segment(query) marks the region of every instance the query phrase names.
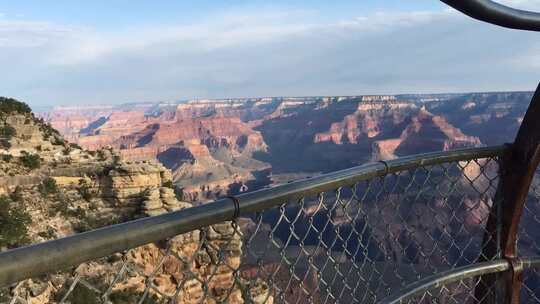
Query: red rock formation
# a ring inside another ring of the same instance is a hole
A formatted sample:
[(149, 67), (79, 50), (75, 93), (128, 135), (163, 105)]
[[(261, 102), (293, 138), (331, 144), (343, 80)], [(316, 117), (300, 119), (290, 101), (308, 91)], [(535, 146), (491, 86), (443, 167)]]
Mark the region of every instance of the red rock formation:
[(103, 147), (107, 147), (112, 146), (111, 143), (114, 142), (115, 137), (111, 135), (89, 135), (91, 136), (78, 137), (75, 141), (80, 145), (86, 149), (91, 150), (97, 150)]
[[(105, 146), (111, 146), (119, 150), (123, 157), (130, 160), (138, 160), (157, 159), (161, 161), (174, 171), (175, 181), (183, 187), (186, 195), (199, 196), (203, 192), (211, 192), (219, 187), (218, 192), (226, 193), (228, 186), (232, 183), (245, 181), (254, 178), (249, 171), (261, 169), (267, 166), (260, 162), (252, 161), (257, 166), (248, 168), (238, 167), (233, 164), (238, 158), (250, 158), (253, 151), (265, 151), (266, 145), (260, 133), (255, 131), (238, 117), (226, 117), (221, 115), (209, 117), (185, 117), (191, 115), (197, 116), (204, 111), (210, 110), (199, 106), (194, 106), (194, 110), (190, 112), (188, 106), (182, 105), (176, 114), (180, 116), (173, 119), (169, 112), (156, 117), (147, 117), (140, 111), (129, 111), (115, 112), (108, 117), (106, 122), (94, 130), (92, 135), (79, 138), (78, 143), (88, 149), (95, 149)], [(213, 153), (219, 152), (221, 160), (214, 158)]]
[(50, 123), (52, 127), (58, 130), (67, 139), (71, 141), (77, 141), (80, 131), (90, 125), (101, 117), (106, 117), (110, 115), (112, 111), (112, 107), (55, 107), (51, 112), (45, 113), (39, 113), (36, 115)]
[[(314, 168), (313, 172), (339, 169), (373, 159), (391, 159), (398, 155), (479, 145), (479, 138), (467, 136), (451, 125), (442, 117), (433, 115), (425, 110), (419, 110), (413, 102), (402, 100), (394, 96), (365, 96), (361, 97), (292, 98), (271, 98), (192, 101), (175, 106), (164, 106), (134, 105), (120, 107), (110, 113), (98, 124), (79, 112), (71, 112), (72, 116), (55, 113), (50, 116), (64, 117), (54, 122), (63, 126), (64, 132), (76, 134), (72, 138), (85, 148), (93, 149), (108, 146), (118, 149), (124, 158), (131, 160), (157, 159), (174, 171), (175, 182), (183, 187), (189, 196), (200, 197), (210, 192), (226, 193), (232, 184), (244, 185), (247, 181), (254, 178), (253, 172), (264, 169), (271, 165), (254, 159), (253, 152), (267, 152), (273, 166), (290, 167), (296, 165)], [(320, 151), (320, 143), (330, 144), (330, 150)], [(299, 168), (285, 173), (300, 173)], [(76, 133), (86, 127), (85, 134)], [(316, 168), (318, 164), (326, 164), (322, 167)]]
[(407, 155), (417, 153), (419, 150), (427, 152), (432, 151), (445, 151), (458, 148), (479, 146), (481, 143), (478, 137), (464, 135), (462, 131), (449, 124), (443, 117), (433, 115), (424, 108), (421, 108), (416, 115), (411, 117), (408, 124), (401, 134), (399, 138), (376, 141), (373, 147), (373, 152), (372, 159), (376, 160), (385, 159), (391, 159), (396, 157), (396, 155)]
[(376, 96), (365, 99), (367, 102), (363, 101), (359, 103), (356, 111), (352, 114), (345, 116), (342, 121), (332, 123), (329, 131), (315, 134), (314, 143), (322, 142), (326, 142), (330, 141), (336, 144), (340, 145), (345, 143), (356, 144), (363, 138), (373, 138), (379, 135), (384, 130), (399, 124), (404, 120), (408, 112), (416, 108), (414, 104), (404, 102), (378, 101), (373, 101)]
[(403, 141), (399, 138), (395, 139), (389, 139), (376, 141), (373, 146), (372, 151), (373, 159), (374, 161), (379, 160), (387, 160), (396, 158), (395, 151)]

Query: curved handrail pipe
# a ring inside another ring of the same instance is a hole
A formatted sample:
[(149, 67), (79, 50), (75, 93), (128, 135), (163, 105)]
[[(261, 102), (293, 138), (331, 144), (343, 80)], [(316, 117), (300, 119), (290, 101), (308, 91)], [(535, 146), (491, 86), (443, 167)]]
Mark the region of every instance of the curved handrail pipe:
[(522, 10), (506, 6), (490, 0), (441, 0), (442, 2), (475, 19), (504, 27), (515, 29), (533, 31), (540, 31), (540, 13)]
[[(490, 274), (499, 273), (511, 270), (510, 263), (506, 260), (502, 259), (492, 261), (479, 263), (461, 267), (438, 273), (416, 282), (409, 285), (380, 301), (378, 304), (395, 304), (408, 303), (408, 300), (426, 293), (432, 290), (457, 282), (467, 279), (479, 277)], [(519, 260), (519, 261), (524, 269), (540, 267), (540, 257), (527, 257)]]

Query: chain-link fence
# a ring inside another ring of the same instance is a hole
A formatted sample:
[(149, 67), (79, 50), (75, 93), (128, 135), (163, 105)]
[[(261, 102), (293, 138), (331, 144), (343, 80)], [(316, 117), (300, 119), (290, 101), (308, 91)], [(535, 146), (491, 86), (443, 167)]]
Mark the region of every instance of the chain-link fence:
[[(246, 243), (247, 255), (244, 262), (254, 265), (254, 277), (269, 281), (280, 271), (286, 280), (274, 283), (273, 288), (276, 299), (288, 303), (374, 303), (395, 289), (411, 283), (431, 273), (473, 263), (477, 260), (480, 253), (485, 224), (492, 204), (490, 198), (496, 183), (496, 159), (484, 159), (464, 162), (455, 162), (416, 168), (387, 175), (284, 204), (276, 208), (259, 213), (254, 219), (256, 229)], [(262, 266), (273, 263), (277, 272), (265, 272)]]
[[(540, 224), (540, 172), (536, 172), (536, 174), (531, 185), (527, 199), (524, 208), (523, 215), (521, 219), (519, 232), (518, 235), (518, 251), (521, 256), (540, 256), (540, 231), (538, 228)], [(521, 290), (522, 298), (522, 303), (540, 303), (540, 269), (535, 268), (525, 269), (522, 291)]]
[[(498, 163), (504, 149), (481, 148), (448, 153), (435, 153), (369, 165), (216, 202), (201, 208), (196, 207), (169, 216), (196, 217), (209, 225), (196, 225), (179, 235), (80, 264), (59, 271), (20, 281), (2, 290), (0, 302), (20, 303), (375, 303), (417, 281), (436, 273), (474, 264), (482, 257), (483, 245), (492, 234), (486, 231), (486, 222), (491, 213), (500, 212), (499, 205), (493, 201), (498, 181)], [(481, 303), (474, 291), (482, 281), (472, 278), (431, 289), (410, 303)], [(230, 221), (219, 221), (220, 207), (228, 210), (234, 204), (234, 213)], [(216, 214), (203, 214), (212, 207)], [(487, 286), (489, 290), (497, 290), (496, 286)], [(2, 257), (0, 253), (0, 277)], [(499, 254), (489, 260), (500, 258)], [(497, 279), (490, 284), (499, 284)]]

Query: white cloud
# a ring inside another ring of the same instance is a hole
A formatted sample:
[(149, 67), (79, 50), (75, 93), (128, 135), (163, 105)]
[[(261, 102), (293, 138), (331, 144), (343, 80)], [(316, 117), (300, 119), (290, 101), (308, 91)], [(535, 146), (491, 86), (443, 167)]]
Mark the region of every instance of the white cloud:
[(508, 62), (512, 65), (519, 69), (526, 71), (533, 69), (540, 69), (540, 43), (536, 43), (528, 49), (523, 50), (519, 52), (516, 52), (515, 56), (508, 58)]
[(153, 26), (105, 32), (89, 28), (68, 26), (44, 22), (0, 20), (0, 65), (13, 72), (0, 75), (5, 90), (0, 95), (12, 95), (35, 103), (106, 103), (145, 100), (158, 100), (188, 97), (212, 97), (262, 95), (328, 95), (373, 93), (522, 89), (533, 88), (537, 69), (524, 64), (538, 50), (536, 34), (507, 30), (473, 21), (451, 10), (429, 12), (380, 12), (347, 20), (324, 21), (315, 11), (244, 11), (214, 16), (191, 25)]
[(137, 28), (116, 32), (99, 32), (86, 28), (76, 28), (43, 22), (8, 21), (0, 22), (0, 47), (42, 48), (53, 52), (49, 64), (77, 64), (88, 62), (116, 53), (145, 51), (153, 46), (168, 44), (183, 44), (186, 49), (209, 51), (222, 48), (266, 43), (298, 35), (310, 35), (318, 32), (338, 34), (344, 30), (355, 30), (359, 35), (377, 34), (383, 31), (431, 22), (436, 18), (444, 18), (447, 13), (422, 12), (402, 13), (379, 12), (369, 16), (362, 16), (351, 20), (322, 23), (310, 22), (299, 18), (305, 17), (306, 13), (301, 11), (284, 13), (280, 12), (265, 13), (247, 12), (240, 14), (230, 14), (188, 26), (164, 26)]
[(527, 10), (535, 10), (540, 9), (540, 0), (503, 0), (501, 1), (497, 1), (502, 4), (513, 7), (518, 9)]

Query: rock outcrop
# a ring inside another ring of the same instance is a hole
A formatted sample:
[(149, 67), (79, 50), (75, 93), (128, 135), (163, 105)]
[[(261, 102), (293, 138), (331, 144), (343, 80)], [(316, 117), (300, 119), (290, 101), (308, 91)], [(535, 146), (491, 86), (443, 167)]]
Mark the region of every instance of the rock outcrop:
[[(124, 159), (137, 161), (148, 160), (159, 160), (174, 172), (174, 182), (183, 187), (186, 195), (203, 200), (212, 199), (217, 193), (227, 193), (229, 185), (239, 181), (246, 182), (254, 177), (250, 172), (266, 169), (268, 165), (252, 158), (253, 153), (266, 151), (266, 145), (260, 133), (253, 130), (251, 126), (243, 122), (238, 116), (246, 115), (246, 110), (238, 107), (239, 103), (228, 102), (226, 103), (188, 104), (178, 105), (176, 112), (168, 112), (155, 116), (147, 115), (143, 109), (133, 109), (129, 111), (119, 111), (110, 113), (102, 123), (94, 126), (76, 138), (76, 142), (87, 149), (99, 149), (105, 147), (111, 147), (117, 149)], [(65, 123), (65, 118), (56, 124)], [(61, 115), (48, 115), (53, 117)]]
[(412, 155), (418, 153), (418, 148), (422, 147), (422, 152), (446, 151), (454, 149), (469, 147), (481, 146), (480, 138), (466, 135), (458, 129), (451, 125), (442, 117), (433, 115), (424, 108), (421, 108), (415, 115), (407, 119), (407, 125), (398, 138), (387, 139), (374, 142), (372, 160), (383, 160), (392, 159), (398, 156)]
[(383, 97), (380, 101), (374, 97), (364, 97), (354, 113), (344, 117), (343, 121), (332, 123), (329, 131), (315, 134), (314, 143), (330, 141), (338, 145), (346, 143), (357, 144), (364, 138), (374, 138), (390, 129), (402, 123), (410, 113), (416, 109), (415, 105), (411, 103), (394, 101), (396, 100)]
[(499, 93), (480, 93), (462, 94), (438, 101), (427, 104), (428, 110), (436, 115), (445, 117), (449, 123), (461, 129), (464, 133), (479, 137), (484, 144), (490, 145), (494, 145), (513, 141), (533, 94), (532, 92), (503, 92)]
[[(238, 183), (251, 190), (279, 181), (286, 181), (299, 174), (312, 175), (346, 168), (373, 160), (389, 159), (404, 155), (494, 143), (493, 134), (485, 129), (496, 129), (511, 140), (510, 134), (516, 130), (524, 111), (523, 106), (530, 100), (530, 93), (483, 93), (473, 94), (373, 95), (365, 96), (252, 98), (212, 100), (194, 100), (172, 104), (132, 104), (103, 109), (92, 123), (78, 131), (81, 112), (72, 112), (77, 124), (74, 128), (76, 142), (87, 148), (115, 147), (124, 159), (135, 161), (152, 160), (160, 162), (173, 171), (173, 182), (184, 189), (186, 199), (197, 201), (209, 201), (220, 195), (236, 193)], [(56, 124), (65, 123), (68, 116), (54, 112), (45, 116), (52, 119), (61, 118)]]
[[(191, 203), (183, 201), (181, 192), (173, 185), (171, 172), (160, 163), (149, 161), (132, 162), (126, 161), (113, 150), (107, 149), (88, 151), (67, 142), (49, 125), (38, 119), (22, 104), (13, 100), (6, 103), (11, 107), (22, 107), (21, 111), (0, 112), (0, 129), (2, 133), (1, 165), (3, 169), (0, 178), (0, 201), (16, 211), (3, 212), (0, 216), (16, 215), (22, 222), (13, 223), (18, 229), (0, 230), (0, 250), (62, 237), (116, 223), (147, 216), (154, 216), (193, 207)], [(226, 222), (177, 236), (168, 241), (168, 252), (164, 251), (160, 242), (150, 244), (130, 250), (123, 259), (112, 257), (79, 265), (75, 272), (85, 280), (93, 282), (99, 288), (107, 288), (111, 278), (116, 275), (123, 260), (143, 271), (121, 278), (110, 290), (111, 295), (116, 294), (142, 296), (149, 279), (154, 287), (149, 290), (148, 297), (158, 300), (165, 295), (174, 298), (177, 303), (211, 303), (225, 301), (229, 303), (263, 303), (259, 300), (262, 294), (267, 303), (272, 303), (271, 289), (263, 282), (252, 284), (238, 276), (242, 253), (242, 230), (233, 223)], [(22, 282), (11, 292), (28, 303), (57, 303), (73, 284), (71, 273), (59, 273), (46, 278), (32, 279)], [(0, 99), (0, 111), (6, 107)], [(177, 293), (179, 285), (183, 290)]]

